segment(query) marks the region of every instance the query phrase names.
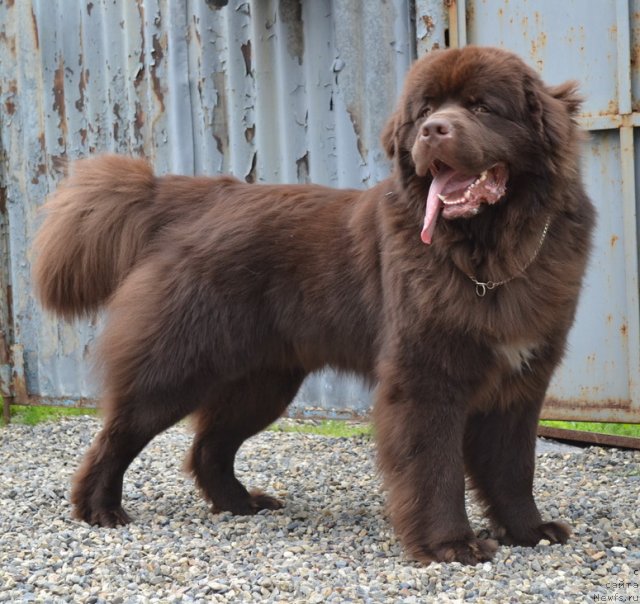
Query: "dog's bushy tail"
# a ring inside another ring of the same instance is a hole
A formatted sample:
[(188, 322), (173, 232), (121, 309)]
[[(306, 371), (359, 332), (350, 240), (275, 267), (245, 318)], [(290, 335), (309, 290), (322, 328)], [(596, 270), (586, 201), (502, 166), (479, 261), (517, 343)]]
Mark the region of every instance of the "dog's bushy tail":
[(34, 248), (36, 256), (33, 272), (36, 294), (45, 308), (65, 318), (70, 319), (93, 313), (104, 304), (141, 255), (157, 230), (162, 216), (154, 206), (154, 191), (156, 180), (148, 163), (144, 160), (112, 155), (106, 155), (74, 162), (70, 174), (43, 206), (47, 216), (35, 240)]

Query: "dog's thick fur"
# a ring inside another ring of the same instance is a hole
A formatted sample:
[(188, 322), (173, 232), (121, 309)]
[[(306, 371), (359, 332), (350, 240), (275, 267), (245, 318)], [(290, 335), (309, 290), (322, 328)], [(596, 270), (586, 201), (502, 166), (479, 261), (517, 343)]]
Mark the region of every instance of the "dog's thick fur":
[[(424, 562), (456, 560), (471, 564), (492, 558), (498, 542), (473, 536), (465, 510), (465, 472), (484, 503), (499, 541), (534, 546), (541, 538), (564, 543), (570, 534), (566, 524), (542, 521), (532, 495), (536, 423), (551, 375), (561, 358), (574, 315), (589, 249), (595, 213), (580, 181), (577, 130), (572, 118), (580, 105), (571, 84), (550, 89), (515, 56), (502, 50), (471, 48), (433, 52), (413, 65), (397, 109), (383, 133), (383, 143), (394, 163), (393, 176), (366, 192), (302, 185), (249, 185), (232, 178), (156, 177), (143, 160), (112, 156), (79, 161), (46, 206), (48, 215), (36, 241), (35, 283), (42, 305), (66, 318), (87, 315), (106, 305), (108, 319), (98, 352), (105, 376), (105, 422), (75, 479), (72, 497), (77, 517), (106, 527), (129, 521), (121, 505), (123, 473), (151, 438), (191, 413), (197, 428), (189, 463), (198, 485), (216, 509), (245, 514), (282, 505), (264, 493), (249, 493), (234, 476), (234, 456), (242, 442), (274, 421), (288, 406), (306, 375), (328, 365), (378, 382), (374, 412), (381, 468), (389, 497), (390, 518), (409, 555)], [(432, 171), (441, 168), (474, 175), (489, 169), (492, 188), (472, 206), (436, 201)], [(499, 284), (478, 296), (471, 277)], [(427, 196), (441, 215), (424, 219)]]

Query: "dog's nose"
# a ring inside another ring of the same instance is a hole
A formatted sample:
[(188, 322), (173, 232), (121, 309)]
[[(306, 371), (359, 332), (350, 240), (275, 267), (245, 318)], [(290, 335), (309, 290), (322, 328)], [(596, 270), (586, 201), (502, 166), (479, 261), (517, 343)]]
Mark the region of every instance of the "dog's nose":
[(451, 137), (453, 128), (452, 122), (445, 118), (433, 118), (428, 120), (422, 125), (421, 132), (422, 138), (426, 139), (430, 142), (436, 142), (441, 139)]

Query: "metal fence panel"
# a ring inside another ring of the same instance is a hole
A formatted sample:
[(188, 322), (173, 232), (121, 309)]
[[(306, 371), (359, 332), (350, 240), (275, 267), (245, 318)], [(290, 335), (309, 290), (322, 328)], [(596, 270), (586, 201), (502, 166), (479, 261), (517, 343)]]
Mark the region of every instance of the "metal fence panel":
[[(71, 404), (96, 396), (98, 389), (90, 371), (89, 353), (99, 328), (99, 319), (68, 326), (42, 314), (31, 293), (29, 247), (38, 222), (37, 209), (62, 175), (64, 161), (106, 150), (147, 155), (160, 173), (211, 174), (230, 172), (248, 181), (315, 182), (336, 186), (367, 187), (386, 176), (389, 168), (379, 144), (379, 133), (393, 106), (411, 57), (450, 42), (501, 45), (516, 51), (551, 83), (577, 78), (586, 98), (581, 122), (591, 133), (584, 149), (584, 175), (599, 212), (596, 246), (566, 360), (554, 380), (545, 413), (556, 417), (640, 421), (640, 367), (636, 191), (640, 164), (635, 154), (640, 93), (640, 0), (600, 0), (587, 11), (583, 0), (525, 2), (469, 0), (395, 0), (375, 3), (362, 0), (233, 0), (222, 10), (203, 0), (0, 0), (0, 292), (0, 392), (7, 393), (10, 379), (15, 397)], [(318, 406), (325, 415), (342, 410), (367, 411), (372, 396), (357, 380), (325, 373), (306, 380), (295, 404), (299, 411)]]
[[(65, 161), (104, 150), (149, 156), (158, 172), (215, 174), (228, 171), (248, 181), (315, 182), (344, 187), (367, 187), (388, 175), (389, 166), (379, 145), (379, 134), (395, 102), (403, 77), (415, 53), (410, 0), (373, 3), (362, 0), (233, 0), (222, 10), (203, 0), (22, 0), (18, 2), (0, 2), (1, 183), (7, 210), (0, 213), (0, 242), (10, 247), (10, 258), (0, 280), (4, 300), (12, 299), (14, 307), (0, 306), (0, 331), (18, 345), (13, 356), (24, 358), (24, 374), (19, 370), (13, 385), (25, 384), (31, 399), (70, 404), (96, 396), (98, 389), (90, 371), (89, 352), (99, 329), (98, 320), (67, 325), (42, 314), (31, 293), (29, 250), (38, 221), (37, 210), (62, 175)], [(298, 398), (299, 404), (367, 409), (371, 395), (359, 382), (327, 373), (307, 380)], [(9, 354), (9, 345), (0, 347), (0, 385), (10, 380)]]
[(595, 247), (575, 325), (570, 337), (567, 355), (552, 384), (544, 415), (557, 418), (612, 421), (640, 421), (640, 326), (638, 296), (638, 250), (637, 175), (640, 166), (637, 158), (634, 128), (640, 124), (640, 114), (636, 113), (640, 88), (640, 69), (638, 43), (640, 39), (640, 2), (636, 0), (600, 0), (587, 6), (583, 0), (523, 2), (468, 0), (466, 4), (467, 25), (466, 38), (469, 43), (499, 45), (514, 50), (539, 71), (547, 82), (556, 84), (569, 79), (578, 80), (585, 99), (580, 122), (590, 136), (584, 147), (583, 171), (589, 194), (598, 208), (598, 225), (595, 238)]

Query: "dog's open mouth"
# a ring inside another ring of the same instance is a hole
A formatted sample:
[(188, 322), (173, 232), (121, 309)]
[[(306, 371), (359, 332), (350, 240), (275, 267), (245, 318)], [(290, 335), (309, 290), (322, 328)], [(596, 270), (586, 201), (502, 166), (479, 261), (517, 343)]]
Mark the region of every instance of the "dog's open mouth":
[(480, 210), (481, 204), (494, 204), (505, 195), (508, 170), (504, 164), (498, 163), (476, 175), (469, 175), (458, 171), (436, 159), (430, 167), (433, 179), (428, 193), (424, 223), (420, 239), (425, 243), (430, 245), (438, 217), (441, 212), (445, 219), (467, 218), (476, 215)]

